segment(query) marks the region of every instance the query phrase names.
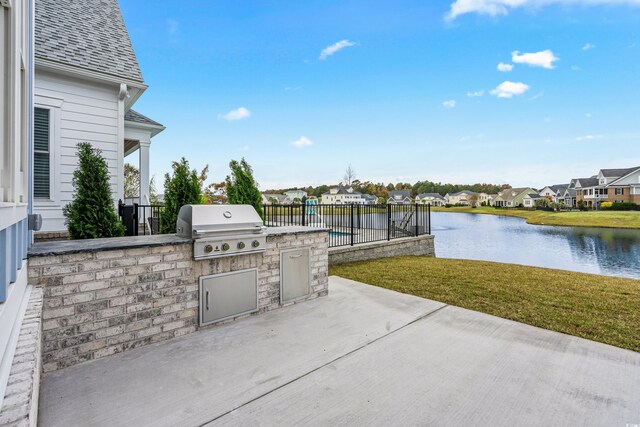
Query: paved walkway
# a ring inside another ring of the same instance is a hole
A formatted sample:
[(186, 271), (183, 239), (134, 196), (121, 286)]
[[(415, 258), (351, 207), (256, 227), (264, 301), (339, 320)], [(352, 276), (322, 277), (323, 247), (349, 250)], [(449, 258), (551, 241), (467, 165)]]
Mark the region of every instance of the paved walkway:
[(70, 368), (46, 376), (41, 389), (40, 426), (92, 426), (305, 425), (533, 425), (611, 425), (640, 424), (640, 353), (633, 352), (378, 288), (332, 277), (329, 296), (183, 337)]

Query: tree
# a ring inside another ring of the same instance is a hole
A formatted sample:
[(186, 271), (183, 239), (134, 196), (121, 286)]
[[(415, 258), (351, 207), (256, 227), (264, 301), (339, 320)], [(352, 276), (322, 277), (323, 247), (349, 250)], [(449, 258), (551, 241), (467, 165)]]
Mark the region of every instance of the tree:
[(352, 167), (350, 163), (345, 172), (345, 174), (343, 178), (343, 184), (346, 186), (350, 186), (352, 185), (352, 181), (354, 180), (356, 176), (355, 171)]
[(128, 163), (124, 163), (124, 198), (132, 198), (139, 197), (140, 193), (140, 177), (139, 170), (134, 166)]
[(183, 157), (180, 162), (173, 162), (172, 166), (173, 170), (173, 175), (165, 174), (164, 191), (164, 200), (165, 206), (161, 216), (160, 232), (163, 234), (171, 234), (176, 232), (176, 224), (180, 208), (184, 205), (193, 204), (201, 204), (201, 184), (197, 170), (190, 170), (188, 161)]
[(79, 166), (74, 172), (72, 181), (75, 191), (73, 200), (62, 209), (69, 234), (70, 239), (86, 239), (123, 236), (125, 232), (124, 226), (119, 219), (115, 209), (110, 187), (108, 169), (106, 162), (98, 149), (94, 149), (89, 143), (79, 143), (77, 147)]
[(226, 191), (229, 204), (247, 204), (252, 205), (260, 216), (264, 218), (262, 202), (262, 196), (254, 179), (252, 169), (243, 157), (240, 162), (232, 160), (229, 165), (232, 174), (226, 177)]
[(478, 201), (478, 195), (476, 194), (471, 194), (473, 195), (469, 195), (467, 199), (470, 206), (473, 208), (477, 207)]

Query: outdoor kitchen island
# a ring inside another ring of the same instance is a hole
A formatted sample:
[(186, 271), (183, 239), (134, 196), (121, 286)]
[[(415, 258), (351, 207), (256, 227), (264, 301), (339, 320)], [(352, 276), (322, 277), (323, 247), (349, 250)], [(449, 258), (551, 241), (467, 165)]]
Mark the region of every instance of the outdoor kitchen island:
[(42, 322), (42, 360), (44, 372), (50, 372), (81, 363), (194, 332), (201, 328), (233, 321), (248, 316), (328, 294), (328, 231), (322, 228), (300, 227), (275, 227), (263, 230), (266, 246), (260, 251), (249, 249), (250, 253), (233, 253), (229, 255), (200, 259), (194, 258), (194, 249), (198, 244), (197, 239), (168, 235), (38, 243), (29, 251), (29, 279), (32, 285), (44, 287)]

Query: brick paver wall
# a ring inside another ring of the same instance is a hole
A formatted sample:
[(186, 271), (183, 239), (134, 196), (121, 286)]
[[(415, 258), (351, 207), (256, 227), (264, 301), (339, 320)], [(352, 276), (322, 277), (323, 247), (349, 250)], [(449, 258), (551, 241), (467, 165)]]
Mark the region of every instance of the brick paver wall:
[(279, 253), (281, 249), (310, 245), (312, 252), (312, 298), (328, 294), (328, 244), (326, 232), (268, 236), (266, 253), (253, 254), (199, 261), (193, 261), (192, 244), (186, 244), (35, 257), (29, 259), (29, 281), (34, 285), (44, 287), (43, 311), (42, 315), (43, 371), (48, 372), (193, 332), (198, 328), (199, 306), (199, 276), (258, 267), (259, 310), (263, 312), (279, 307), (280, 266)]

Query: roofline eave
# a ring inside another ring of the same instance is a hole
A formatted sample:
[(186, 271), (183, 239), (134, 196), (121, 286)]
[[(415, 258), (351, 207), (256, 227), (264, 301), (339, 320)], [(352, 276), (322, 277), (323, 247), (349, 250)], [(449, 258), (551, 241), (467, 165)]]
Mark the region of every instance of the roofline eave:
[(158, 134), (167, 129), (162, 125), (156, 125), (136, 122), (125, 120), (124, 122), (126, 127), (145, 130), (149, 130), (151, 133), (151, 137), (155, 137)]
[(128, 78), (92, 70), (62, 63), (48, 59), (35, 57), (35, 66), (44, 70), (65, 73), (91, 80), (109, 83), (120, 84), (125, 83), (128, 87), (138, 89), (137, 93), (130, 99), (131, 104), (135, 103), (135, 102), (148, 87), (145, 83)]

